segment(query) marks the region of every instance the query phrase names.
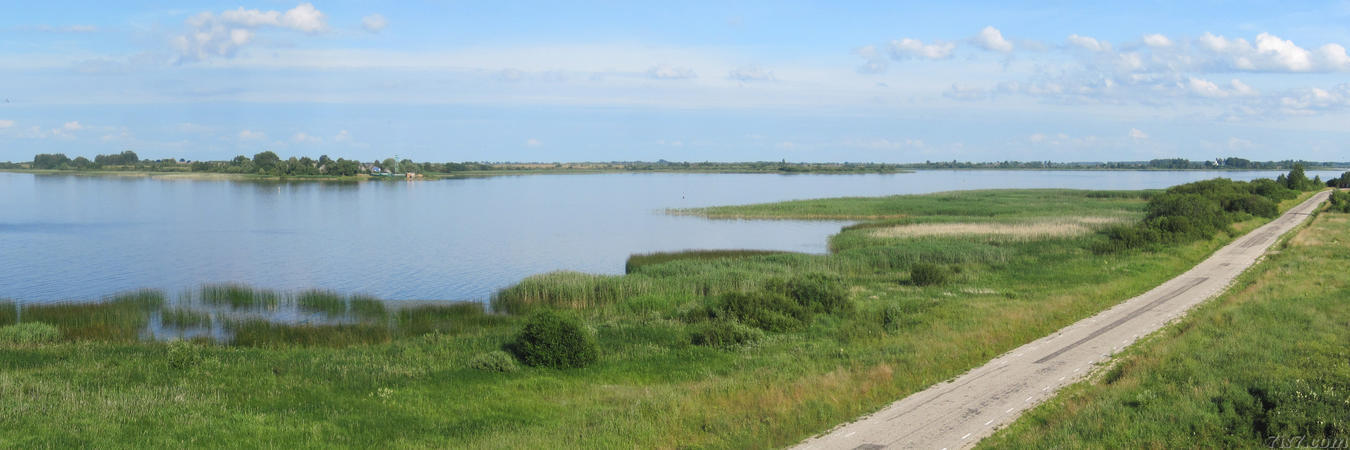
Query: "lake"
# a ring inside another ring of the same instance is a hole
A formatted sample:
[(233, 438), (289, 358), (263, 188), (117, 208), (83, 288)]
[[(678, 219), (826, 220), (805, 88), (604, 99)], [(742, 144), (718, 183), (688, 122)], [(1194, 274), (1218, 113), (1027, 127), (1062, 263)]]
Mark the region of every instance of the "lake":
[[(158, 288), (174, 294), (206, 283), (237, 282), (289, 292), (317, 287), (390, 299), (486, 300), (493, 292), (530, 275), (556, 270), (618, 274), (629, 254), (690, 249), (761, 249), (826, 252), (826, 239), (845, 222), (711, 220), (663, 214), (664, 209), (845, 196), (873, 196), (991, 188), (1146, 189), (1217, 177), (1244, 180), (1277, 176), (1280, 172), (1042, 171), (989, 171), (923, 171), (905, 174), (829, 175), (729, 174), (623, 174), (535, 175), (406, 182), (266, 182), (0, 173), (0, 297), (29, 302), (88, 300), (131, 289)], [(1310, 171), (1309, 176), (1335, 177), (1339, 172)]]

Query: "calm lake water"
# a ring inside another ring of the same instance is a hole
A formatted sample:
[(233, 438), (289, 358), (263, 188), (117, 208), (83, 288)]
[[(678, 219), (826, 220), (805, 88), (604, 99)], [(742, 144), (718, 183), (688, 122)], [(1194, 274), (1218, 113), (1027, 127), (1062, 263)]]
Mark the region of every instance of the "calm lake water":
[[(284, 291), (323, 288), (396, 300), (421, 299), (481, 300), (526, 276), (560, 269), (617, 274), (630, 254), (657, 251), (740, 248), (824, 252), (827, 237), (844, 225), (838, 222), (712, 220), (664, 215), (664, 209), (845, 196), (872, 196), (986, 188), (1063, 188), (1132, 189), (1159, 188), (1217, 176), (1243, 180), (1277, 176), (1278, 172), (923, 171), (909, 174), (841, 175), (660, 174), (541, 175), (431, 181), (346, 183), (308, 182), (274, 183), (0, 173), (0, 297), (29, 302), (88, 300), (131, 289), (158, 288), (174, 293), (206, 283), (235, 282)], [(1337, 172), (1309, 172), (1309, 176), (1335, 177)]]

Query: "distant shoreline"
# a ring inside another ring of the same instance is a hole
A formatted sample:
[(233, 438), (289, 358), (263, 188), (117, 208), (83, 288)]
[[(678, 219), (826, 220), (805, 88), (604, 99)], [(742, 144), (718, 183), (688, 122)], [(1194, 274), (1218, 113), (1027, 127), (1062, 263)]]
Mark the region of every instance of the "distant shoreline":
[[(779, 170), (657, 169), (588, 168), (563, 167), (555, 168), (502, 169), (423, 174), (422, 180), (540, 175), (629, 174), (655, 173), (728, 174), (830, 175), (893, 174), (914, 173), (920, 171), (1044, 171), (1067, 172), (1245, 172), (1276, 171), (1281, 169), (1251, 168), (1190, 168), (1186, 169), (1144, 168), (1069, 167), (1047, 168), (956, 167), (952, 168), (913, 168), (890, 170), (867, 170), (845, 171), (815, 170), (783, 171)], [(6, 168), (0, 172), (42, 175), (60, 175), (122, 177), (136, 177), (191, 180), (278, 181), (334, 181), (349, 182), (372, 181), (404, 181), (404, 176), (381, 177), (364, 174), (352, 176), (299, 175), (287, 176), (212, 172), (124, 170), (78, 170)], [(1309, 167), (1309, 171), (1350, 171), (1350, 168), (1333, 167)]]

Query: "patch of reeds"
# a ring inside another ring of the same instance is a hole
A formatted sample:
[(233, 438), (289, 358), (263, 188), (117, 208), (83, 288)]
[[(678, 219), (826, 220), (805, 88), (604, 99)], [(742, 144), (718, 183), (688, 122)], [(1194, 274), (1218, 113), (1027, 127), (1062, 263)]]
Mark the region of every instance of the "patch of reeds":
[(281, 297), (276, 291), (256, 289), (246, 285), (234, 283), (219, 284), (203, 285), (200, 289), (201, 300), (208, 305), (221, 306), (228, 306), (234, 309), (242, 309), (255, 308), (270, 309), (275, 308), (280, 301)]
[(162, 291), (154, 290), (140, 290), (114, 296), (101, 303), (36, 304), (23, 306), (21, 313), (23, 322), (41, 322), (56, 326), (60, 329), (64, 338), (70, 340), (123, 341), (136, 340), (147, 324), (152, 312), (160, 308), (164, 302), (164, 295)]
[(307, 346), (344, 347), (362, 345), (386, 343), (392, 340), (392, 331), (384, 325), (366, 324), (315, 325), (303, 324), (281, 324), (260, 320), (250, 320), (239, 322), (228, 322), (227, 327), (233, 334), (232, 344), (240, 346), (258, 347)]
[(181, 328), (210, 327), (212, 323), (212, 319), (209, 313), (183, 308), (167, 308), (160, 311), (160, 320), (163, 325)]
[(381, 320), (387, 317), (388, 313), (383, 301), (377, 298), (359, 294), (350, 296), (350, 310), (352, 314), (358, 318), (369, 320)]
[(781, 251), (733, 249), (734, 250), (692, 250), (673, 252), (661, 252), (631, 255), (625, 265), (625, 273), (632, 274), (640, 268), (645, 266), (681, 260), (702, 260), (732, 258), (738, 258), (789, 253)]
[(454, 332), (483, 327), (498, 323), (506, 318), (487, 314), (484, 303), (474, 302), (454, 302), (441, 305), (428, 305), (405, 309), (398, 311), (395, 316), (397, 330), (400, 334), (412, 336), (420, 335), (432, 332)]
[(16, 322), (18, 310), (15, 303), (10, 302), (0, 302), (0, 326), (13, 324)]
[(342, 316), (347, 310), (347, 303), (343, 296), (335, 292), (326, 290), (310, 290), (301, 293), (297, 298), (297, 305), (301, 310), (316, 313), (321, 313), (331, 317)]

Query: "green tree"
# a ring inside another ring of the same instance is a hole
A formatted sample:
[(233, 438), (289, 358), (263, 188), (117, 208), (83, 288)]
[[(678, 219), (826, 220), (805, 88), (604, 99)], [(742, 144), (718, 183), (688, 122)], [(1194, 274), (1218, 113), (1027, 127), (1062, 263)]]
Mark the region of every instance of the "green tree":
[(66, 155), (59, 153), (54, 154), (39, 154), (35, 155), (32, 165), (33, 169), (59, 169), (68, 167), (71, 161)]
[(264, 151), (253, 156), (252, 160), (253, 166), (261, 172), (274, 173), (281, 160), (278, 155), (271, 151)]

